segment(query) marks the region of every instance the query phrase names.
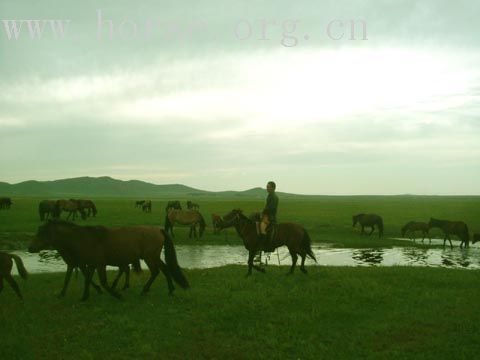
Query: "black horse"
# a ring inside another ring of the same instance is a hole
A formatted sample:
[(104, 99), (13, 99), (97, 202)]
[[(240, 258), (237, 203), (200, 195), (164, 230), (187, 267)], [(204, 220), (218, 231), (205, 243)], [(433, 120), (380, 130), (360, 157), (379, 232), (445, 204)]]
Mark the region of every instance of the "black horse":
[(384, 230), (382, 218), (378, 215), (374, 214), (365, 214), (361, 213), (361, 214), (354, 215), (352, 218), (353, 222), (353, 226), (354, 228), (358, 221), (359, 222), (361, 226), (361, 234), (365, 234), (364, 228), (366, 227), (370, 227), (371, 229), (370, 233), (367, 235), (371, 235), (374, 232), (375, 228), (375, 224), (378, 228), (379, 232), (379, 235), (380, 239), (383, 235), (383, 230)]
[(448, 239), (450, 243), (451, 249), (453, 246), (451, 240), (450, 235), (454, 235), (458, 236), (461, 241), (460, 247), (465, 246), (465, 248), (469, 247), (469, 233), (467, 225), (462, 221), (456, 221), (442, 220), (431, 218), (428, 224), (429, 228), (440, 228), (444, 233), (444, 241), (443, 245), (445, 248), (446, 240)]
[(42, 221), (46, 220), (50, 217), (55, 218), (59, 218), (60, 214), (59, 210), (56, 205), (56, 201), (52, 200), (43, 200), (39, 203), (38, 210), (41, 222)]
[(167, 214), (170, 209), (182, 210), (182, 208), (180, 202), (181, 201), (175, 200), (173, 201), (168, 201), (167, 205), (166, 206), (166, 210)]
[(10, 208), (13, 203), (11, 199), (12, 198), (6, 197), (0, 197), (0, 209), (10, 209)]

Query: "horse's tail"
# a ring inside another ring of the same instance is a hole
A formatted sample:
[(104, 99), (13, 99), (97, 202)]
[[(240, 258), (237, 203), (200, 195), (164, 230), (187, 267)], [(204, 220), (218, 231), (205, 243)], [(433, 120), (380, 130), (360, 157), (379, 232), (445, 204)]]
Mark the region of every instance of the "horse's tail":
[(167, 267), (175, 282), (185, 289), (189, 288), (189, 284), (188, 281), (182, 272), (177, 260), (176, 252), (171, 238), (166, 231), (162, 231), (165, 239), (164, 243), (165, 253), (165, 259)]
[(379, 236), (380, 238), (383, 237), (384, 227), (383, 223), (383, 219), (380, 217), (379, 216), (378, 224), (379, 232)]
[(141, 264), (140, 265), (140, 260), (138, 259), (132, 263), (132, 267), (134, 271), (134, 272), (139, 273), (142, 271)]
[(199, 231), (199, 235), (201, 238), (205, 230), (206, 226), (206, 225), (205, 221), (203, 217), (199, 212), (199, 224), (200, 226)]
[(305, 249), (306, 254), (316, 262), (317, 262), (317, 260), (311, 248), (311, 240), (309, 235), (306, 229), (304, 229), (304, 233), (302, 241), (302, 247), (304, 251)]
[(9, 254), (13, 260), (14, 260), (17, 267), (18, 272), (20, 276), (24, 279), (26, 279), (28, 274), (26, 269), (21, 258), (17, 255), (11, 254)]
[(168, 211), (167, 212), (165, 218), (165, 222), (164, 229), (166, 233), (167, 231), (167, 233), (171, 231), (171, 229), (170, 231), (172, 225), (170, 221)]

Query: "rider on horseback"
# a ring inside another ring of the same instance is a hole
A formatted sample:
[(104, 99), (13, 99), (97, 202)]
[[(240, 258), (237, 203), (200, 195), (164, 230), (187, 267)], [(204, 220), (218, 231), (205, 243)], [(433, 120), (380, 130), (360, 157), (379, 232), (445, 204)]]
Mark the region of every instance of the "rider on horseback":
[(267, 184), (267, 190), (268, 194), (265, 207), (262, 213), (262, 217), (260, 225), (260, 238), (263, 244), (263, 250), (270, 252), (274, 251), (275, 247), (273, 243), (274, 233), (275, 226), (277, 222), (276, 217), (279, 199), (275, 192), (276, 186), (275, 182), (269, 181)]

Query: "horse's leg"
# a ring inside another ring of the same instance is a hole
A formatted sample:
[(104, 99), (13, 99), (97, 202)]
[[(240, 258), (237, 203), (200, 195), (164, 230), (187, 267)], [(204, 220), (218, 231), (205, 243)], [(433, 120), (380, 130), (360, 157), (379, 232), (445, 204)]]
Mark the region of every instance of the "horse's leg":
[(108, 286), (106, 272), (106, 267), (107, 266), (103, 265), (101, 266), (97, 266), (97, 271), (101, 285), (109, 294), (118, 299), (122, 299), (122, 296), (113, 289), (112, 289)]
[(73, 270), (74, 267), (72, 265), (68, 265), (67, 263), (67, 270), (65, 275), (63, 288), (58, 296), (60, 298), (65, 296), (67, 290)]
[(4, 285), (3, 281), (3, 277), (4, 276), (0, 275), (0, 293), (3, 291)]
[(300, 255), (302, 259), (301, 262), (300, 270), (305, 274), (307, 274), (307, 271), (304, 264), (305, 264), (306, 257), (306, 253), (304, 252), (303, 251)]
[(21, 296), (20, 290), (18, 285), (14, 279), (11, 274), (6, 274), (5, 277), (5, 279), (10, 285), (20, 299), (23, 299), (22, 294)]
[(371, 226), (371, 230), (369, 234), (369, 236), (372, 235), (373, 231), (374, 233), (375, 227), (375, 226), (373, 226), (375, 225)]
[(253, 251), (249, 251), (248, 266), (248, 271), (246, 276), (250, 276), (252, 273), (253, 263), (255, 255), (255, 252)]
[(85, 301), (88, 299), (89, 295), (89, 287), (92, 280), (93, 275), (95, 268), (93, 267), (87, 266), (81, 268), (84, 275), (85, 280), (84, 285), (84, 291), (82, 296), (81, 301)]
[(148, 292), (153, 282), (158, 275), (159, 273), (159, 264), (155, 259), (149, 258), (148, 259), (144, 259), (144, 260), (148, 267), (150, 271), (150, 277), (144, 287), (142, 291), (142, 295)]
[(298, 257), (295, 251), (290, 249), (289, 250), (290, 254), (292, 258), (292, 264), (289, 273), (286, 274), (289, 275), (293, 274), (294, 270)]
[(122, 275), (125, 271), (123, 266), (119, 266), (119, 270), (116, 277), (112, 283), (111, 288), (115, 290), (118, 283), (118, 282)]
[(126, 266), (125, 266), (123, 271), (125, 272), (125, 283), (122, 289), (123, 290), (125, 290), (129, 288), (131, 286), (129, 285), (130, 279), (130, 266), (128, 265)]
[(167, 284), (169, 292), (169, 295), (172, 295), (175, 288), (169, 271), (168, 268), (165, 263), (161, 260), (160, 259), (159, 265), (160, 269), (165, 276), (167, 280)]

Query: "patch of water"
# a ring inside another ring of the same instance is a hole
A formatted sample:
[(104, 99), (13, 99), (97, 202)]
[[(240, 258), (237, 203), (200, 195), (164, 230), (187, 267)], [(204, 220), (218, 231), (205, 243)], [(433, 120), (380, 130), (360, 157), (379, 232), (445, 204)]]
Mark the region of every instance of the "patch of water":
[[(312, 249), (319, 263), (315, 263), (311, 260), (307, 260), (306, 265), (329, 266), (414, 266), (480, 269), (480, 248), (472, 247), (468, 249), (451, 248), (441, 249), (427, 249), (403, 247), (397, 247), (389, 249), (367, 249), (333, 248), (322, 246), (313, 246)], [(178, 261), (182, 268), (197, 269), (217, 267), (233, 264), (246, 265), (248, 254), (243, 246), (197, 245), (176, 245)], [(55, 251), (43, 251), (39, 254), (32, 254), (22, 251), (15, 251), (17, 255), (21, 256), (29, 273), (56, 272), (62, 272), (66, 270), (66, 265)], [(262, 256), (261, 261), (270, 265), (291, 265), (291, 258), (287, 249), (283, 247), (267, 256)]]

